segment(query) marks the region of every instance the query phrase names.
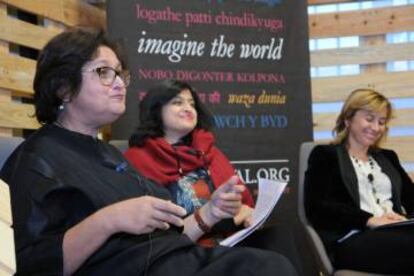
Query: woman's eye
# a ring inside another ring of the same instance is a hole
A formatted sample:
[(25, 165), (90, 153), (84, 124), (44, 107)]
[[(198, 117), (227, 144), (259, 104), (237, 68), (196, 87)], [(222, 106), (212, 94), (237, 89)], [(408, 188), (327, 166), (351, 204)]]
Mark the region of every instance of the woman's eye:
[(182, 101), (178, 100), (173, 100), (172, 103), (174, 105), (181, 105), (182, 103)]
[(374, 118), (371, 116), (367, 116), (366, 119), (368, 122), (373, 122)]
[(111, 77), (111, 76), (113, 73), (113, 71), (109, 69), (102, 69), (101, 72), (102, 76), (105, 77)]

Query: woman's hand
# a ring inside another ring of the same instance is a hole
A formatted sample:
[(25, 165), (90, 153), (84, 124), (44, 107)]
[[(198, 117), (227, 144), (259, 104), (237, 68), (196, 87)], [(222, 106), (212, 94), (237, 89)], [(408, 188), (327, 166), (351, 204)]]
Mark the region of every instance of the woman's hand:
[(407, 220), (407, 218), (399, 214), (393, 212), (385, 214), (385, 216), (389, 219), (395, 221), (393, 222), (403, 221)]
[(242, 193), (245, 188), (243, 185), (237, 185), (239, 182), (239, 178), (234, 175), (224, 184), (219, 187), (212, 195), (210, 201), (203, 206), (200, 211), (200, 214), (205, 222), (210, 226), (212, 226), (221, 220), (227, 218), (231, 218), (238, 214), (242, 205), (241, 201), (242, 197)]
[(100, 210), (100, 215), (104, 216), (105, 224), (110, 234), (121, 232), (136, 234), (150, 233), (156, 229), (161, 229), (165, 230), (169, 228), (171, 224), (179, 227), (183, 226), (183, 220), (182, 218), (186, 213), (185, 209), (171, 202), (150, 196), (143, 196), (122, 201), (106, 207)]
[(137, 234), (149, 233), (157, 229), (168, 229), (171, 224), (178, 226), (183, 226), (183, 220), (181, 217), (186, 213), (184, 209), (168, 201), (149, 196), (143, 196), (126, 200), (104, 207), (86, 218), (66, 231), (64, 236), (63, 245), (64, 271), (64, 275), (70, 275), (75, 272), (88, 257), (98, 250), (112, 234), (122, 232)]
[(243, 204), (240, 209), (240, 210), (237, 215), (232, 219), (234, 219), (234, 223), (237, 225), (243, 224), (245, 228), (246, 227), (249, 227), (252, 223), (252, 218), (253, 208), (250, 207), (244, 204)]
[[(210, 200), (199, 210), (201, 219), (207, 227), (211, 227), (221, 220), (227, 218), (231, 218), (238, 214), (242, 205), (241, 201), (242, 197), (242, 193), (245, 189), (245, 185), (237, 185), (240, 179), (236, 176), (232, 176), (225, 184), (220, 186), (212, 195)], [(185, 218), (185, 223), (184, 232), (191, 240), (196, 241), (204, 234), (204, 227), (200, 226), (194, 215)]]
[(406, 219), (405, 217), (396, 213), (391, 212), (378, 217), (373, 216), (369, 218), (367, 222), (367, 226), (371, 228), (377, 227), (379, 226), (402, 221), (405, 221)]

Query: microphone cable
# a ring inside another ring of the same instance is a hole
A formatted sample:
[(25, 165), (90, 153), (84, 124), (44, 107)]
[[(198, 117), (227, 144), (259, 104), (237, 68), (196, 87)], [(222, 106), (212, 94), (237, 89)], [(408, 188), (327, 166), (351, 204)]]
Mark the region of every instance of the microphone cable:
[[(140, 175), (129, 167), (128, 162), (124, 161), (119, 163), (113, 160), (106, 159), (101, 164), (106, 167), (114, 170), (118, 173), (124, 173), (132, 178), (137, 181), (137, 185), (143, 187), (145, 190), (145, 195), (153, 196), (153, 193), (148, 184)], [(152, 231), (148, 235), (149, 248), (148, 253), (145, 259), (143, 274), (144, 276), (148, 275), (153, 249), (153, 244)]]

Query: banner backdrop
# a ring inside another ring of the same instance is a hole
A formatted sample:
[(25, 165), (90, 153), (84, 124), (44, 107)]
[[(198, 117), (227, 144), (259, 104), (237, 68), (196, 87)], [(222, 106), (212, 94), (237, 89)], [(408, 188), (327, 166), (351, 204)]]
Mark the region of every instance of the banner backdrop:
[(240, 175), (254, 192), (258, 177), (277, 179), (290, 182), (287, 189), (276, 209), (278, 222), (288, 220), (296, 210), (295, 187), (297, 179), (298, 154), (300, 142), (312, 140), (312, 126), (309, 69), (307, 4), (305, 0), (257, 0), (223, 1), (181, 0), (169, 1), (109, 0), (107, 4), (108, 29), (111, 36), (123, 40), (128, 55), (132, 78), (132, 83), (128, 89), (127, 112), (112, 128), (112, 139), (128, 139), (138, 121), (138, 104), (148, 88), (161, 80), (174, 78), (188, 82), (197, 90), (200, 97), (214, 115), (215, 131), (219, 147), (232, 161)]

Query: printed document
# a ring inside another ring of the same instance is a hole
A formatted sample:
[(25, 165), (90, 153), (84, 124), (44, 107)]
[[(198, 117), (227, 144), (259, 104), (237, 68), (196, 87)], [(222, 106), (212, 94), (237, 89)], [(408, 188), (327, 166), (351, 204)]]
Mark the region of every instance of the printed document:
[(220, 245), (233, 247), (233, 246), (248, 236), (258, 228), (264, 223), (271, 213), (274, 207), (279, 200), (288, 182), (283, 182), (261, 178), (258, 178), (258, 193), (257, 200), (255, 208), (253, 212), (252, 225), (237, 232), (225, 239), (220, 242)]
[(414, 225), (414, 219), (412, 218), (410, 219), (406, 219), (408, 220), (392, 223), (383, 225), (373, 228), (374, 230), (377, 229), (385, 229), (399, 227), (410, 225)]

